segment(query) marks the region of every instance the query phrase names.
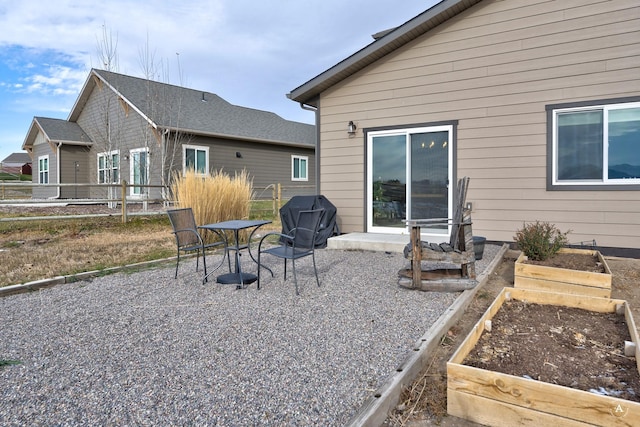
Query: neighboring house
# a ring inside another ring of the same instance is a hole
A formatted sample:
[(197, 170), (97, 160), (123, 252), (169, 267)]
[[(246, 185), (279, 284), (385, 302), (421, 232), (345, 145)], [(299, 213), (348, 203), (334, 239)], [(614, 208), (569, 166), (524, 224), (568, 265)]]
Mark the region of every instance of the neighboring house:
[(31, 158), (28, 153), (13, 153), (0, 162), (0, 171), (6, 173), (17, 174), (30, 175), (32, 163)]
[(131, 184), (160, 186), (149, 190), (141, 187), (130, 187), (128, 197), (135, 199), (164, 197), (161, 186), (170, 183), (176, 173), (182, 173), (190, 168), (204, 175), (218, 169), (231, 175), (246, 169), (257, 192), (270, 184), (281, 183), (285, 196), (315, 193), (315, 126), (286, 120), (273, 113), (233, 105), (214, 94), (101, 70), (92, 69), (67, 120), (34, 117), (22, 147), (29, 152), (35, 165), (33, 183), (64, 184), (83, 183), (94, 184), (90, 187), (54, 186), (34, 188), (34, 198), (102, 198), (120, 194), (119, 188), (106, 188), (95, 184), (118, 183), (124, 180)]
[[(445, 0), (396, 28), (379, 34), (374, 42), (288, 93), (289, 99), (316, 109), (316, 122), (319, 127), (319, 190), (337, 206), (340, 229), (345, 232), (407, 233), (403, 218), (451, 217), (452, 184), (463, 175), (471, 178), (467, 201), (472, 205), (473, 231), (492, 240), (510, 241), (524, 222), (547, 221), (570, 233), (570, 243), (593, 242), (602, 247), (640, 248), (640, 3), (636, 0), (584, 1), (511, 0)], [(431, 240), (444, 238), (446, 230), (429, 230)], [(355, 132), (347, 133), (348, 123), (355, 124)]]

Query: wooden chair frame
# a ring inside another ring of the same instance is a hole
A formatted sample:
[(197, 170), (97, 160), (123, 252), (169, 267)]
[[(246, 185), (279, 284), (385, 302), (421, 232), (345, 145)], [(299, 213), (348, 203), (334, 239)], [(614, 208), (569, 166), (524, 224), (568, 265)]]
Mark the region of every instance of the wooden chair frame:
[[(404, 253), (406, 258), (410, 260), (410, 268), (399, 270), (399, 285), (415, 289), (439, 291), (458, 291), (471, 288), (476, 285), (475, 256), (470, 210), (465, 208), (466, 197), (469, 181), (467, 176), (458, 181), (454, 198), (454, 210), (452, 218), (406, 220), (407, 224), (410, 228), (410, 242), (405, 248)], [(441, 243), (430, 243), (421, 241), (421, 227), (442, 224), (451, 225), (451, 232), (449, 242)], [(424, 262), (455, 264), (461, 268), (422, 269)]]

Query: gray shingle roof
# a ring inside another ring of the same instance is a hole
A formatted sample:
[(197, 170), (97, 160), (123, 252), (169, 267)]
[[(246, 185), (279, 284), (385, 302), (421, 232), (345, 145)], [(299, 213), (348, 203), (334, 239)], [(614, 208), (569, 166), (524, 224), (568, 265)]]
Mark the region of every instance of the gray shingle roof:
[(30, 156), (28, 153), (24, 152), (25, 153), (13, 153), (8, 156), (3, 160), (2, 159), (2, 164), (22, 164), (31, 163), (32, 161)]
[(49, 140), (56, 142), (61, 142), (74, 144), (91, 144), (91, 139), (82, 129), (77, 123), (64, 120), (42, 117), (34, 117), (34, 121), (37, 123)]
[(122, 98), (160, 128), (167, 128), (196, 134), (253, 140), (278, 143), (298, 144), (315, 146), (315, 126), (303, 123), (286, 120), (274, 113), (233, 105), (215, 94), (102, 70), (93, 69), (92, 72), (113, 88)]

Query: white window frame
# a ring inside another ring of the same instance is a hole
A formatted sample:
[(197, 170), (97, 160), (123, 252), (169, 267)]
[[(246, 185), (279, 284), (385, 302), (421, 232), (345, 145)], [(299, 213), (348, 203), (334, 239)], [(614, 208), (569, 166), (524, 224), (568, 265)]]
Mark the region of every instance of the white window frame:
[(203, 176), (208, 175), (209, 167), (209, 146), (204, 146), (184, 144), (182, 150), (182, 164), (183, 174), (186, 174), (187, 170), (187, 162), (186, 164), (187, 156), (187, 150), (195, 150), (195, 156), (196, 162), (198, 157), (197, 154), (198, 151), (203, 151), (205, 154), (205, 158), (204, 173), (198, 173), (198, 166), (196, 163), (195, 171), (197, 175), (201, 175)]
[[(370, 130), (366, 131), (367, 157), (366, 192), (367, 214), (366, 223), (368, 232), (394, 234), (407, 234), (409, 228), (374, 226), (373, 221), (373, 183), (375, 178), (372, 174), (374, 169), (372, 153), (374, 137), (387, 136), (401, 136), (405, 138), (406, 162), (405, 176), (407, 201), (409, 200), (412, 191), (411, 184), (411, 170), (410, 139), (412, 134), (447, 131), (449, 135), (449, 142), (447, 154), (447, 161), (448, 165), (447, 178), (450, 183), (454, 181), (455, 164), (454, 159), (456, 140), (455, 131), (456, 124), (426, 124), (406, 127), (402, 126)], [(451, 233), (451, 224), (446, 230), (434, 230), (426, 228), (421, 229), (421, 235), (428, 241), (435, 239), (445, 239)], [(451, 217), (453, 210), (453, 198), (455, 185), (449, 185), (448, 192), (447, 216)], [(406, 215), (407, 219), (411, 217), (411, 208), (408, 203)]]
[[(291, 158), (292, 159), (291, 166), (291, 181), (308, 181), (308, 177), (309, 165), (308, 156), (292, 155)], [(303, 170), (300, 166), (300, 162), (304, 160), (304, 177), (301, 176), (303, 174), (299, 173), (300, 176), (295, 176), (295, 166), (296, 160), (299, 164), (299, 169), (298, 167), (299, 172)]]
[[(97, 180), (99, 184), (116, 184), (120, 182), (120, 168), (121, 158), (119, 149), (106, 152), (98, 153), (97, 158)], [(104, 158), (104, 168), (101, 168), (100, 163), (100, 158)], [(111, 178), (111, 182), (107, 182), (105, 178), (108, 174)], [(114, 165), (114, 156), (117, 156), (117, 165)], [(103, 177), (99, 174), (103, 171)]]
[[(582, 105), (574, 107), (558, 108), (551, 109), (551, 160), (550, 165), (551, 175), (550, 179), (551, 189), (599, 189), (603, 190), (610, 189), (632, 189), (628, 186), (640, 186), (640, 178), (636, 178), (616, 179), (608, 177), (608, 171), (609, 167), (608, 160), (609, 123), (608, 118), (609, 112), (613, 110), (640, 108), (640, 102), (626, 102), (616, 103), (610, 102), (608, 103), (599, 103), (591, 105)], [(562, 180), (558, 179), (559, 174), (558, 157), (558, 115), (562, 113), (581, 112), (587, 111), (602, 111), (603, 117), (603, 133), (602, 156), (603, 164), (602, 169), (602, 178), (595, 180)]]
[[(140, 187), (145, 185), (149, 185), (150, 181), (150, 177), (149, 173), (150, 169), (150, 150), (147, 148), (138, 148), (129, 150), (129, 177), (130, 181), (129, 184), (131, 185), (129, 193), (131, 197), (143, 198), (149, 191), (148, 187)], [(145, 178), (144, 182), (139, 183), (141, 186), (136, 186), (135, 177), (136, 167), (135, 156), (140, 153), (146, 153)]]
[[(49, 155), (38, 156), (38, 182), (41, 184), (49, 184), (50, 162)], [(45, 167), (43, 169), (43, 162)]]

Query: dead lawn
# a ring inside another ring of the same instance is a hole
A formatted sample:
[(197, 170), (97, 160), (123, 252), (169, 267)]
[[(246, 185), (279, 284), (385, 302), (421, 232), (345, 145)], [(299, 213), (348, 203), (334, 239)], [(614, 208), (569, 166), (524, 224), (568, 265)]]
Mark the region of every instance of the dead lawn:
[(95, 270), (168, 257), (175, 255), (175, 243), (168, 220), (164, 215), (154, 217), (137, 217), (126, 224), (121, 224), (118, 217), (109, 218), (71, 219), (44, 221), (19, 221), (0, 224), (0, 252), (2, 259), (0, 266), (0, 286), (23, 283), (63, 275)]

